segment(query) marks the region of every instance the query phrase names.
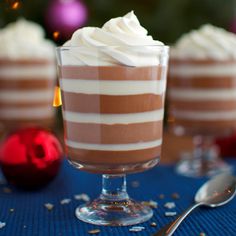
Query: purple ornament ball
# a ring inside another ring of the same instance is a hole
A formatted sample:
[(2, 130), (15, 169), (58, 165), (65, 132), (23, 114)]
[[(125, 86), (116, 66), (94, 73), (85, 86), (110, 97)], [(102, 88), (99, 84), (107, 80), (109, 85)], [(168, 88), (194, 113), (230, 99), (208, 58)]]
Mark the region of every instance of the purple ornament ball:
[(46, 22), (48, 29), (52, 32), (58, 31), (60, 33), (60, 37), (66, 39), (70, 38), (73, 32), (84, 25), (87, 19), (88, 15), (87, 7), (85, 5), (81, 0), (52, 0), (49, 4), (46, 13), (45, 18), (46, 16)]

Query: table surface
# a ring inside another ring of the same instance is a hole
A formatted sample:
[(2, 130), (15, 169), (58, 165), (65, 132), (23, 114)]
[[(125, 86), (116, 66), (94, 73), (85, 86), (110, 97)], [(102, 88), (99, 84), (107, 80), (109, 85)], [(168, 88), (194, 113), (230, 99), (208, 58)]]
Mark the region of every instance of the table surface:
[[(148, 171), (141, 173), (128, 176), (128, 191), (133, 198), (146, 201), (153, 200), (158, 202), (158, 208), (154, 210), (154, 214), (153, 218), (142, 225), (146, 228), (141, 232), (135, 233), (128, 230), (132, 227), (100, 227), (84, 223), (76, 219), (74, 212), (76, 207), (83, 202), (76, 200), (72, 197), (76, 194), (86, 193), (93, 199), (99, 194), (101, 186), (101, 176), (76, 170), (65, 161), (63, 164), (59, 174), (49, 185), (40, 191), (30, 192), (25, 192), (17, 190), (13, 188), (11, 193), (6, 193), (0, 190), (0, 222), (6, 222), (6, 226), (0, 229), (0, 236), (78, 236), (89, 235), (88, 231), (92, 229), (101, 229), (99, 236), (116, 236), (129, 235), (150, 236), (158, 229), (174, 219), (176, 217), (167, 217), (163, 214), (167, 211), (173, 211), (180, 213), (190, 205), (193, 201), (194, 194), (206, 179), (205, 178), (195, 179), (183, 177), (176, 174), (173, 165), (160, 165)], [(211, 209), (203, 208), (195, 211), (186, 219), (176, 233), (175, 236), (198, 236), (201, 232), (205, 232), (207, 236), (236, 236), (236, 199), (233, 199), (229, 204), (215, 209)], [(176, 208), (169, 210), (164, 207), (165, 202), (175, 202)], [(49, 211), (44, 207), (44, 203), (52, 203), (54, 206), (53, 210)], [(60, 201), (65, 198), (73, 199), (70, 203), (62, 205)], [(181, 197), (178, 199), (174, 199), (170, 196), (176, 191)], [(236, 170), (236, 159), (229, 159), (230, 162)], [(138, 181), (141, 185), (135, 188), (132, 184), (133, 181)], [(150, 227), (150, 222), (157, 222), (157, 227)], [(165, 194), (164, 200), (159, 198), (159, 194)], [(0, 185), (1, 190), (8, 185)], [(14, 207), (14, 212), (8, 211)]]

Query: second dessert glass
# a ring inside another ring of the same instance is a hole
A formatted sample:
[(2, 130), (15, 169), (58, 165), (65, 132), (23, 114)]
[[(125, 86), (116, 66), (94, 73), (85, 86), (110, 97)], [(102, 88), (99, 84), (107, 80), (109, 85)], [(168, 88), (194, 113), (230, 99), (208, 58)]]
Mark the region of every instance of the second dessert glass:
[[(154, 166), (159, 162), (162, 140), (164, 101), (166, 86), (166, 78), (168, 59), (168, 46), (150, 46), (144, 45), (142, 46), (103, 46), (93, 49), (92, 62), (87, 66), (76, 65), (76, 57), (81, 58), (81, 52), (89, 54), (88, 47), (61, 47), (57, 49), (57, 55), (59, 67), (60, 85), (62, 93), (64, 129), (65, 135), (65, 145), (70, 163), (77, 168), (89, 172), (103, 174), (103, 183), (101, 196), (90, 203), (80, 206), (76, 210), (76, 216), (83, 221), (99, 225), (132, 225), (148, 220), (153, 214), (150, 208), (129, 198), (126, 189), (126, 181), (125, 174), (144, 171)], [(152, 60), (148, 66), (135, 66), (118, 64), (109, 66), (102, 66), (103, 54), (108, 58), (108, 52), (114, 56), (126, 61), (125, 54), (130, 51), (135, 58), (141, 58), (146, 50), (154, 56), (156, 64)], [(67, 58), (75, 58), (74, 62)], [(141, 52), (142, 56), (138, 57)]]
[(0, 59), (0, 122), (7, 131), (11, 131), (20, 128), (30, 126), (38, 126), (48, 128), (53, 127), (55, 115), (55, 110), (52, 106), (53, 92), (56, 80), (56, 66), (54, 58), (47, 59), (29, 58), (27, 59)]
[(170, 59), (170, 70), (168, 83), (169, 87), (169, 108), (170, 117), (173, 122), (169, 124), (171, 128), (177, 136), (185, 135), (189, 135), (193, 137), (194, 152), (190, 153), (183, 153), (181, 162), (177, 165), (177, 172), (183, 175), (192, 177), (209, 176), (223, 172), (227, 172), (231, 170), (230, 166), (219, 157), (217, 148), (214, 144), (215, 137), (220, 137), (231, 134), (236, 127), (236, 99), (235, 101), (236, 90), (235, 77), (236, 73), (235, 68), (236, 62), (232, 60), (194, 59)]
[(24, 19), (20, 19), (15, 22), (10, 23), (0, 30), (0, 115), (0, 133), (2, 129), (3, 135), (16, 129), (34, 126), (39, 126), (43, 128), (53, 128), (55, 117), (55, 108), (52, 107), (53, 93), (56, 82), (57, 75), (55, 58), (54, 43), (45, 38), (44, 29), (36, 23)]

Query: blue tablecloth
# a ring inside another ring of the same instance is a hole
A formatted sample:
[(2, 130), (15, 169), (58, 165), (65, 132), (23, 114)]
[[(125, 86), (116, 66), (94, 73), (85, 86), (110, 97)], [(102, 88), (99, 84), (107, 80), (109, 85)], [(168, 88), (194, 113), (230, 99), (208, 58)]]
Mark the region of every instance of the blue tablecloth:
[[(74, 199), (73, 196), (80, 193), (87, 193), (91, 198), (95, 198), (99, 193), (101, 189), (101, 177), (98, 175), (90, 174), (74, 169), (65, 161), (57, 178), (45, 188), (39, 191), (33, 192), (24, 192), (13, 189), (12, 193), (6, 193), (1, 190), (8, 185), (0, 185), (0, 222), (6, 222), (6, 226), (0, 229), (0, 236), (79, 236), (89, 235), (87, 230), (96, 229), (101, 229), (99, 236), (111, 236), (133, 235), (144, 236), (151, 235), (158, 229), (176, 217), (167, 217), (163, 214), (168, 210), (163, 205), (169, 201), (173, 201), (171, 194), (175, 192), (179, 193), (181, 199), (175, 200), (176, 206), (173, 210), (180, 213), (192, 203), (194, 195), (197, 190), (206, 179), (193, 179), (179, 176), (174, 171), (173, 166), (165, 166), (161, 165), (146, 172), (128, 176), (128, 190), (131, 197), (141, 200), (152, 200), (157, 201), (159, 205), (154, 214), (153, 218), (149, 221), (141, 225), (145, 226), (145, 230), (137, 233), (128, 231), (132, 227), (100, 227), (80, 222), (75, 216), (74, 211), (77, 205), (83, 202)], [(215, 209), (208, 209), (204, 208), (196, 210), (186, 219), (176, 232), (175, 236), (198, 236), (202, 231), (208, 236), (236, 236), (236, 199), (233, 199), (229, 204)], [(48, 211), (43, 205), (48, 202), (54, 204), (54, 210)], [(60, 201), (65, 198), (71, 198), (72, 200), (69, 204), (61, 205)], [(135, 188), (131, 186), (131, 182), (136, 180), (140, 183), (139, 187)], [(156, 222), (158, 227), (151, 227), (149, 222)], [(162, 199), (157, 198), (159, 194), (164, 194), (166, 198)], [(229, 162), (236, 168), (236, 159)], [(13, 213), (8, 210), (14, 208)]]

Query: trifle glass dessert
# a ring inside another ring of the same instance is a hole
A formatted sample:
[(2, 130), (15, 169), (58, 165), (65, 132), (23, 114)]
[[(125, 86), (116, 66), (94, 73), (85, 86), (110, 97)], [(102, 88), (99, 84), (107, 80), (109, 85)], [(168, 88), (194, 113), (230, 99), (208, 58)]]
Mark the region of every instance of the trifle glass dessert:
[(43, 29), (35, 23), (22, 19), (10, 24), (0, 31), (0, 124), (7, 129), (12, 129), (30, 125), (39, 125), (45, 127), (50, 127), (53, 123), (55, 110), (52, 106), (54, 87), (56, 80), (56, 68), (54, 47), (53, 43), (45, 39)]
[(192, 176), (198, 176), (211, 175), (230, 170), (229, 166), (219, 158), (217, 148), (213, 145), (215, 137), (227, 135), (231, 133), (236, 127), (236, 53), (235, 49), (236, 45), (236, 35), (211, 25), (204, 25), (198, 30), (192, 31), (180, 38), (171, 50), (170, 68), (168, 84), (169, 88), (168, 92), (169, 104), (169, 114), (171, 122), (170, 126), (176, 135), (192, 135), (195, 148), (193, 153), (184, 153), (183, 158), (177, 166), (177, 171), (183, 175)]
[(94, 173), (103, 174), (103, 189), (99, 198), (88, 204), (80, 206), (76, 209), (76, 216), (83, 221), (100, 225), (130, 225), (146, 221), (152, 216), (152, 210), (148, 207), (130, 199), (126, 191), (126, 185), (125, 174), (147, 170), (158, 163), (161, 151), (164, 105), (164, 99), (166, 87), (166, 77), (168, 58), (168, 47), (159, 41), (155, 41), (140, 24), (135, 14), (131, 12), (124, 16), (112, 19), (101, 28), (86, 27), (76, 31), (68, 42), (64, 46), (57, 49), (60, 83), (62, 94), (63, 118), (64, 122), (65, 144), (69, 160), (76, 168)]

